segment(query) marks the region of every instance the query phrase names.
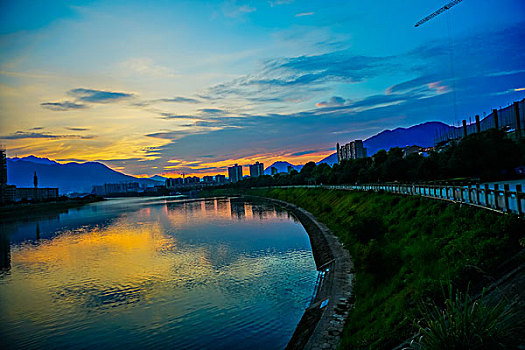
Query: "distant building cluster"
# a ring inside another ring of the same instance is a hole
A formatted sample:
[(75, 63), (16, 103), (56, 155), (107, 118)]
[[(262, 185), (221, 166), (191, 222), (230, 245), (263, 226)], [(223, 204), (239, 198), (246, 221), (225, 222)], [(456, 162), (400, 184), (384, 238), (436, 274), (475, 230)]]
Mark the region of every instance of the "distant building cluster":
[(3, 203), (26, 201), (45, 201), (58, 198), (59, 194), (58, 188), (38, 188), (38, 178), (36, 172), (33, 175), (34, 188), (17, 188), (16, 185), (8, 185), (7, 182), (7, 158), (5, 149), (0, 149), (0, 203), (5, 204)]
[[(238, 182), (238, 181), (242, 180), (243, 176), (243, 171), (241, 165), (236, 164), (228, 168), (228, 176), (229, 182), (234, 183)], [(258, 177), (264, 175), (264, 164), (259, 162), (255, 162), (257, 163), (249, 165), (250, 177)]]
[(337, 159), (339, 164), (343, 160), (357, 159), (362, 158), (367, 158), (367, 152), (366, 148), (364, 148), (362, 140), (355, 140), (351, 142), (341, 146), (337, 143), (336, 147), (337, 151)]
[(142, 188), (138, 182), (123, 182), (121, 183), (107, 183), (103, 185), (97, 185), (93, 186), (92, 193), (93, 194), (102, 196), (105, 195), (120, 193), (136, 193), (145, 191), (143, 186)]
[[(166, 187), (168, 188), (172, 188), (176, 187), (180, 185), (193, 184), (198, 183), (200, 182), (200, 178), (196, 176), (187, 176), (189, 177), (169, 178), (166, 181)], [(214, 178), (212, 177), (204, 177), (207, 178)]]
[(198, 176), (193, 176), (174, 178), (168, 178), (165, 183), (166, 188), (171, 191), (174, 190), (189, 188), (197, 186), (199, 187), (203, 187), (221, 184), (226, 182), (226, 176), (224, 175), (218, 174), (214, 176), (204, 176), (201, 180)]

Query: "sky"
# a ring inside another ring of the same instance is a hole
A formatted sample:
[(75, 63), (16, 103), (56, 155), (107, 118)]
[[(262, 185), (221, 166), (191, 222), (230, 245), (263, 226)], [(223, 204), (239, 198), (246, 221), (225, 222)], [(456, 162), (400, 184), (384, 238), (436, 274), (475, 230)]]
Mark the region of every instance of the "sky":
[(267, 166), (278, 160), (299, 164), (320, 160), (335, 151), (335, 144), (370, 137), (383, 130), (410, 126), (428, 121), (438, 121), (454, 124), (525, 98), (525, 2), (521, 0), (466, 0), (417, 28), (413, 24), (449, 2), (436, 0), (302, 1), (298, 0), (220, 1), (64, 1), (0, 0), (0, 141), (10, 157), (34, 155), (62, 162), (99, 161), (118, 171), (137, 176), (193, 174), (198, 176), (224, 174), (234, 162), (245, 166), (259, 160)]

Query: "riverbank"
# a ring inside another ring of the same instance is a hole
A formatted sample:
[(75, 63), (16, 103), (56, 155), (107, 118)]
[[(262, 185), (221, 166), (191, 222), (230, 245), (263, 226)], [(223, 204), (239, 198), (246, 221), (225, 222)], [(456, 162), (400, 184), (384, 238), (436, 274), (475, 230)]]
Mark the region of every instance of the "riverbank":
[[(471, 293), (478, 293), (509, 270), (507, 260), (521, 251), (525, 242), (523, 227), (524, 221), (514, 216), (499, 214), (466, 206), (419, 197), (413, 197), (384, 193), (301, 188), (303, 189), (251, 189), (242, 193), (283, 200), (309, 211), (337, 235), (351, 255), (355, 264), (354, 307), (348, 315), (340, 343), (340, 348), (359, 348), (392, 349), (416, 333), (418, 320), (422, 317), (421, 304), (430, 301), (441, 302), (444, 298), (443, 292), (449, 284), (460, 290), (470, 289)], [(217, 194), (233, 194), (233, 190), (226, 190)], [(522, 265), (523, 261), (519, 259), (512, 264)]]
[(283, 207), (294, 214), (304, 227), (309, 237), (315, 262), (320, 275), (316, 292), (311, 304), (305, 311), (293, 335), (286, 348), (290, 350), (327, 349), (336, 349), (343, 331), (345, 320), (351, 307), (351, 301), (353, 274), (353, 267), (348, 250), (346, 250), (335, 235), (323, 224), (317, 221), (313, 215), (305, 210), (285, 201), (269, 198), (265, 198), (245, 195), (240, 198), (252, 201), (270, 201)]
[(78, 208), (84, 205), (104, 200), (102, 197), (94, 196), (87, 196), (87, 197), (48, 202), (32, 203), (20, 203), (0, 206), (0, 218), (4, 221), (23, 219), (49, 214), (53, 214), (65, 212), (70, 209)]

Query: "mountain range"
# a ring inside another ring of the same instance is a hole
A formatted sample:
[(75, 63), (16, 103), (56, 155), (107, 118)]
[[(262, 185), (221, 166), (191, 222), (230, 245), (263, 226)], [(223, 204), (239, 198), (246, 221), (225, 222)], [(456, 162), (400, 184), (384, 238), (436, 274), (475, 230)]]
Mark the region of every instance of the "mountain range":
[[(147, 178), (137, 178), (111, 169), (102, 163), (94, 162), (79, 163), (73, 162), (62, 164), (46, 158), (40, 158), (33, 156), (7, 159), (8, 171), (8, 184), (13, 184), (19, 187), (33, 187), (33, 173), (37, 171), (39, 187), (58, 187), (61, 194), (75, 192), (90, 193), (94, 185), (101, 185), (105, 183), (137, 182), (144, 186), (162, 185), (167, 178), (157, 175)], [(434, 136), (439, 132), (443, 132), (453, 127), (440, 122), (428, 122), (407, 128), (397, 128), (393, 130), (385, 130), (365, 140), (364, 145), (369, 156), (381, 149), (389, 149), (397, 146), (402, 147), (415, 144), (424, 147), (434, 146)], [(276, 167), (278, 172), (286, 172), (289, 165), (300, 172), (302, 165), (294, 165), (285, 161), (277, 161), (265, 169), (265, 174), (271, 174), (271, 167)], [(331, 165), (337, 162), (337, 155), (333, 153), (316, 164), (326, 163)]]
[[(385, 130), (363, 141), (364, 146), (367, 150), (367, 155), (371, 156), (381, 149), (388, 150), (393, 147), (404, 147), (410, 145), (417, 145), (423, 147), (430, 147), (434, 145), (435, 136), (440, 133), (444, 133), (454, 127), (440, 122), (427, 122), (407, 128), (397, 128), (393, 130)], [(325, 163), (332, 165), (337, 162), (337, 155), (336, 152), (330, 155), (315, 164)], [(268, 169), (274, 165), (272, 164)], [(286, 171), (286, 165), (284, 171)], [(283, 162), (275, 162), (279, 163)]]
[(79, 163), (73, 162), (62, 164), (53, 161), (46, 158), (40, 158), (32, 156), (27, 157), (7, 159), (8, 173), (8, 184), (13, 184), (19, 187), (33, 187), (33, 176), (35, 171), (38, 175), (38, 187), (58, 187), (61, 194), (75, 192), (90, 193), (94, 185), (102, 185), (105, 183), (138, 182), (143, 185), (150, 186), (158, 185), (163, 182), (145, 178), (136, 178), (132, 176), (126, 175), (111, 169), (102, 163), (94, 162)]

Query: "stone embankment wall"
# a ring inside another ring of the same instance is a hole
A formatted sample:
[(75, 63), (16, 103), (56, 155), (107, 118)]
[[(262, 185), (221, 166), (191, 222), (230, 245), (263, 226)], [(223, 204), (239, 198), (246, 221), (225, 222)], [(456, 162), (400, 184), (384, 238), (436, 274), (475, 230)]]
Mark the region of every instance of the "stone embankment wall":
[[(292, 212), (300, 221), (309, 235), (315, 262), (320, 275), (315, 295), (311, 304), (306, 310), (293, 335), (286, 349), (309, 349), (313, 350), (330, 349), (336, 349), (339, 342), (348, 313), (352, 307), (352, 295), (353, 267), (349, 253), (338, 240), (336, 236), (323, 224), (317, 221), (313, 215), (305, 210), (294, 205), (283, 201), (264, 198), (280, 205)], [(261, 200), (261, 197), (246, 196), (245, 199), (256, 200)]]

